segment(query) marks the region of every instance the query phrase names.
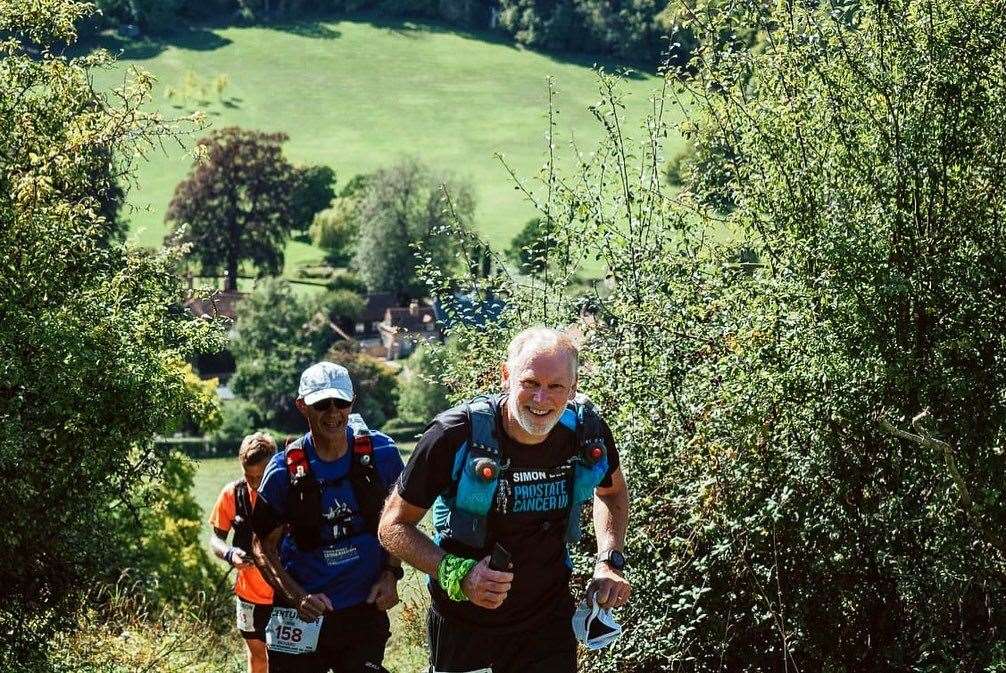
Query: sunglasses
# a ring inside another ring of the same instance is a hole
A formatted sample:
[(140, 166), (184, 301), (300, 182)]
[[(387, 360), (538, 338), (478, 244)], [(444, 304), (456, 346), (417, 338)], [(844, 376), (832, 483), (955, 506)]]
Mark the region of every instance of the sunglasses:
[(324, 412), (329, 410), (333, 405), (338, 409), (347, 409), (352, 406), (353, 402), (334, 398), (327, 398), (309, 405), (312, 409), (318, 412)]

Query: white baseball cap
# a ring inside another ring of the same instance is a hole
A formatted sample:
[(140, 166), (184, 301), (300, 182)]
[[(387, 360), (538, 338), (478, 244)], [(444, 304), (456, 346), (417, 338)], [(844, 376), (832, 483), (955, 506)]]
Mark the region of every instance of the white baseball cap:
[(307, 368), (302, 374), (299, 387), (298, 395), (306, 404), (310, 405), (327, 398), (333, 398), (348, 401), (354, 400), (354, 390), (347, 368), (327, 361), (317, 363)]

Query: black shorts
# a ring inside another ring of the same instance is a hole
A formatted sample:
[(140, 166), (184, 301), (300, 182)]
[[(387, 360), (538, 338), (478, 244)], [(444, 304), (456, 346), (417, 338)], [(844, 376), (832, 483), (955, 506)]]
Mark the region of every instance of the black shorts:
[(246, 640), (256, 640), (265, 641), (265, 630), (272, 613), (272, 605), (255, 604), (236, 596), (237, 610), (241, 610), (241, 604), (253, 606), (253, 630), (242, 630), (240, 622), (236, 617), (236, 624), (240, 635)]
[(474, 671), (490, 667), (493, 673), (576, 673), (577, 646), (570, 619), (564, 616), (560, 619), (550, 620), (532, 629), (513, 633), (495, 634), (491, 631), (475, 628), (446, 619), (431, 608), (428, 615), (428, 632), (431, 664), (434, 671)]
[(317, 650), (306, 654), (290, 654), (269, 650), (269, 673), (326, 673), (331, 670), (335, 673), (387, 673), (382, 664), (386, 645), (390, 635), (388, 614), (371, 604), (362, 604), (326, 614), (323, 619)]

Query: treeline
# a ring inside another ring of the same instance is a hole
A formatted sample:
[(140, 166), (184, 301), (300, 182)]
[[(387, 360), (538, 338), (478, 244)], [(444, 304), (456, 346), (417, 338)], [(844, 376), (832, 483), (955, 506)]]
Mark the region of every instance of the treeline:
[(98, 0), (96, 4), (102, 14), (88, 19), (82, 30), (91, 33), (122, 24), (133, 24), (150, 33), (170, 32), (180, 23), (222, 16), (234, 21), (251, 22), (279, 18), (292, 18), (316, 13), (369, 12), (384, 16), (440, 20), (461, 28), (498, 30), (524, 46), (551, 51), (578, 52), (606, 55), (642, 64), (656, 64), (669, 57), (674, 64), (686, 61), (695, 42), (689, 29), (681, 26), (685, 15), (666, 0)]

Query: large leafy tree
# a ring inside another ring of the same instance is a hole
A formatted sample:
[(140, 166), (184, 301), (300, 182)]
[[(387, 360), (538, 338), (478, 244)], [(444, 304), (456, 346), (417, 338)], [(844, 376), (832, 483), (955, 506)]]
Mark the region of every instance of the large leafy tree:
[(253, 262), (261, 274), (276, 275), (282, 270), (284, 258), (283, 248), (297, 216), (292, 197), (304, 185), (303, 177), (284, 157), (281, 146), (288, 136), (230, 127), (212, 132), (197, 143), (206, 156), (194, 165), (187, 178), (177, 186), (165, 218), (173, 227), (168, 240), (191, 244), (190, 256), (200, 262), (204, 274), (216, 273), (222, 269), (226, 274), (225, 289), (236, 290), (239, 268), (243, 260)]
[(24, 42), (40, 45), (73, 42), (73, 27), (88, 7), (72, 0), (37, 0), (0, 3), (0, 194), (0, 480), (0, 509), (8, 513), (0, 553), (0, 670), (28, 670), (45, 659), (49, 636), (68, 625), (83, 595), (122, 570), (123, 536), (136, 533), (118, 524), (132, 515), (128, 507), (141, 481), (157, 477), (167, 462), (166, 454), (151, 447), (154, 436), (174, 426), (180, 418), (206, 416), (212, 404), (187, 384), (184, 360), (198, 352), (222, 347), (222, 331), (211, 322), (193, 319), (179, 307), (185, 292), (171, 270), (178, 261), (172, 254), (142, 254), (116, 242), (112, 203), (118, 192), (112, 176), (129, 176), (129, 159), (152, 149), (159, 138), (176, 134), (181, 128), (143, 110), (153, 79), (142, 74), (114, 92), (96, 92), (91, 83), (92, 71), (110, 63), (102, 54), (72, 60), (45, 50), (38, 59), (21, 49)]
[[(394, 166), (380, 170), (368, 178), (359, 199), (354, 218), (360, 223), (353, 264), (370, 291), (392, 291), (402, 302), (425, 295), (425, 286), (417, 276), (418, 252), (431, 266), (444, 267), (450, 264), (453, 257), (452, 239), (444, 234), (443, 228), (452, 221), (470, 224), (474, 210), (474, 198), (470, 186), (436, 174), (416, 160), (405, 160)], [(444, 198), (443, 185), (447, 185), (451, 197), (449, 201)]]

